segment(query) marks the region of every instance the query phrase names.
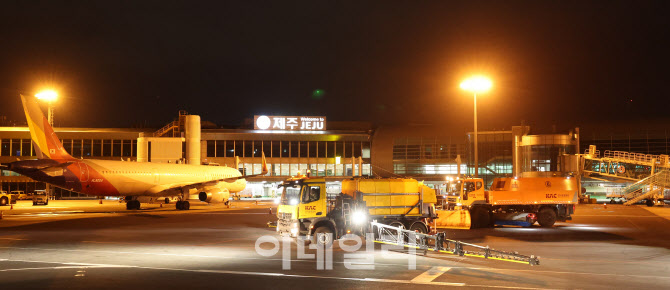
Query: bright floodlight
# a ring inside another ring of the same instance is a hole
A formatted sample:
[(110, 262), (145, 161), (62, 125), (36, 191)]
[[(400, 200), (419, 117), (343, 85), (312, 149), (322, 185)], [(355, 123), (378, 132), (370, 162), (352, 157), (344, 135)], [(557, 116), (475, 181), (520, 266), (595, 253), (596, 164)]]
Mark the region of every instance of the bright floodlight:
[(56, 92), (52, 90), (45, 90), (41, 92), (40, 92), (35, 95), (38, 99), (44, 100), (48, 102), (54, 101), (56, 100), (58, 96), (57, 92)]
[(460, 87), (465, 90), (476, 93), (485, 92), (489, 90), (492, 86), (491, 80), (483, 76), (474, 76), (467, 79), (460, 84)]

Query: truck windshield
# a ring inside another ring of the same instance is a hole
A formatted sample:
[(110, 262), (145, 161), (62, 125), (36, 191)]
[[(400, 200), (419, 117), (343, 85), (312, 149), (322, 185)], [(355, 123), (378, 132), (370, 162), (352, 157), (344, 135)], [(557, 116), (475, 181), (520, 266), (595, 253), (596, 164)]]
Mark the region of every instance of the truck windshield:
[(294, 185), (282, 185), (283, 189), (281, 199), (281, 205), (296, 205), (299, 203), (300, 189), (300, 185), (296, 184)]
[(455, 181), (447, 183), (447, 185), (446, 194), (452, 196), (458, 196), (461, 191), (462, 185), (463, 187), (463, 182), (459, 180), (457, 181)]

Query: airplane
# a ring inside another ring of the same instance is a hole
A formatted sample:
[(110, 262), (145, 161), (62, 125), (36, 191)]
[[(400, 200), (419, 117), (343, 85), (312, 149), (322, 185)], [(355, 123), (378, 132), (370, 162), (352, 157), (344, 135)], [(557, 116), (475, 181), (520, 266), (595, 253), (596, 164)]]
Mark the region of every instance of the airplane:
[(7, 164), (7, 169), (45, 183), (68, 190), (96, 196), (125, 196), (127, 210), (140, 210), (140, 198), (155, 197), (177, 196), (176, 210), (187, 210), (191, 207), (188, 198), (191, 189), (197, 189), (199, 200), (210, 203), (227, 203), (231, 193), (241, 192), (246, 186), (246, 178), (268, 174), (268, 170), (264, 153), (262, 155), (262, 174), (242, 175), (237, 169), (224, 166), (216, 166), (103, 160), (87, 159), (77, 159), (69, 155), (44, 116), (35, 98), (21, 95), (23, 105), (32, 140), (38, 159), (18, 161)]

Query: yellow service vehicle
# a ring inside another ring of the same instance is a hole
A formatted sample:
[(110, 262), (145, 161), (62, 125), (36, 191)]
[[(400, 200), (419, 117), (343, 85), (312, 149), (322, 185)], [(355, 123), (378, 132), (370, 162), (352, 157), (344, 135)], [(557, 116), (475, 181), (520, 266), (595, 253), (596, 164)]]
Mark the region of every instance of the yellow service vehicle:
[(353, 178), (342, 181), (342, 192), (335, 194), (327, 194), (325, 179), (300, 176), (285, 180), (282, 185), (283, 189), (281, 198), (277, 213), (277, 231), (280, 235), (293, 237), (304, 236), (319, 244), (329, 244), (346, 234), (351, 233), (361, 235), (369, 231), (369, 221), (375, 220), (380, 223), (397, 227), (402, 226), (407, 229), (424, 233), (434, 232), (433, 222), (436, 217), (434, 206), (436, 195), (434, 190), (413, 179), (375, 179)]
[(17, 199), (15, 198), (13, 198), (12, 194), (9, 194), (5, 191), (0, 191), (0, 206), (5, 206), (11, 204), (16, 204)]
[(537, 222), (543, 227), (552, 227), (556, 221), (565, 221), (570, 220), (578, 200), (578, 187), (575, 179), (570, 177), (529, 177), (525, 178), (495, 178), (490, 191), (485, 191), (483, 180), (479, 178), (471, 178), (451, 180), (447, 182), (447, 189), (442, 198), (442, 203), (438, 204), (437, 209), (438, 218), (436, 224), (437, 228), (481, 228), (496, 225), (514, 225), (529, 226)]

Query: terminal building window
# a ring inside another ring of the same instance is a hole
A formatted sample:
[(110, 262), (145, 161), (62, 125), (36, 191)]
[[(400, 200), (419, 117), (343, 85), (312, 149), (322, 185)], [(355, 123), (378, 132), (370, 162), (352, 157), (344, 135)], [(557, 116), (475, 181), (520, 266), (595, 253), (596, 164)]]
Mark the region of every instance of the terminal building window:
[[(276, 141), (272, 141), (271, 144), (272, 142), (271, 156), (274, 157), (281, 157), (281, 143), (283, 143), (284, 142)], [(268, 149), (264, 150), (267, 151), (267, 150)]]
[(281, 141), (281, 157), (290, 157), (290, 142), (286, 141)]
[(327, 154), (326, 143), (327, 142), (321, 141), (317, 143), (317, 157), (321, 158), (325, 158)]
[(253, 157), (253, 141), (245, 141), (244, 144), (244, 154), (241, 156), (246, 157)]
[(308, 142), (302, 141), (303, 142), (299, 142), (299, 157), (304, 157), (302, 158), (308, 157)]
[(113, 142), (112, 145), (112, 156), (122, 156), (121, 153), (122, 140), (110, 140)]
[[(72, 140), (72, 151), (70, 151), (72, 156), (78, 158), (82, 156), (82, 140)], [(124, 148), (125, 150), (125, 147)]]
[(22, 139), (21, 146), (21, 156), (34, 156), (34, 154), (32, 154), (31, 147), (32, 147), (31, 140), (27, 139)]
[(112, 156), (111, 152), (112, 146), (111, 142), (113, 141), (111, 140), (102, 140), (102, 156), (107, 157), (108, 157)]
[(234, 155), (232, 156), (243, 156), (243, 141), (234, 141)]
[(343, 157), (344, 157), (344, 147), (343, 142), (333, 142), (335, 146), (335, 148), (336, 156)]
[(10, 156), (10, 151), (11, 153), (10, 146), (11, 146), (10, 141), (9, 139), (2, 139), (0, 142), (0, 155), (3, 156)]
[[(261, 152), (265, 152), (265, 156), (269, 158), (311, 158), (306, 160), (299, 160), (303, 162), (307, 161), (310, 163), (297, 163), (298, 160), (292, 160), (288, 163), (278, 163), (268, 167), (272, 176), (287, 176), (294, 175), (298, 172), (305, 174), (309, 168), (313, 176), (343, 176), (351, 173), (351, 157), (357, 157), (369, 158), (370, 142), (336, 141), (284, 141), (262, 140), (206, 140), (206, 157), (252, 157), (256, 158), (261, 157)], [(260, 162), (249, 166), (242, 162), (240, 166), (243, 171), (257, 174), (261, 172)], [(361, 170), (367, 175), (370, 175), (369, 164), (365, 164)], [(341, 164), (334, 164), (336, 161), (335, 157), (341, 157)], [(354, 173), (358, 175), (358, 167), (356, 163)], [(331, 158), (328, 160), (319, 160), (315, 158)], [(209, 160), (213, 162), (221, 162), (225, 163), (230, 161), (219, 161)], [(236, 155), (240, 150), (243, 155)], [(344, 170), (347, 163), (349, 170)]]
[(92, 143), (92, 156), (101, 156), (101, 152), (102, 146), (101, 148), (102, 143), (101, 140), (93, 140)]
[[(132, 145), (137, 141), (133, 140), (123, 140), (123, 145), (121, 145), (123, 152), (120, 154), (123, 156), (135, 156), (135, 153), (133, 149), (134, 148), (136, 147)], [(74, 151), (74, 148), (71, 149)]]
[[(266, 154), (264, 155), (267, 157), (272, 157), (272, 141), (262, 141), (262, 152)], [(256, 157), (261, 157), (260, 155)]]
[(308, 157), (312, 158), (316, 158), (318, 149), (317, 142), (305, 142), (303, 143), (307, 143), (308, 149)]
[(299, 157), (299, 142), (295, 141), (291, 141), (289, 145), (290, 157)]
[(82, 157), (89, 157), (91, 156), (92, 144), (92, 140), (88, 139), (84, 139), (82, 142)]
[[(133, 148), (136, 144), (136, 140), (130, 140), (108, 139), (104, 140), (78, 139), (62, 139), (61, 142), (64, 149), (72, 156), (76, 158), (89, 157), (133, 157), (137, 155)], [(33, 145), (31, 139), (4, 139), (0, 141), (0, 156), (36, 156), (37, 150)]]
[[(424, 175), (458, 174), (458, 167), (456, 163), (456, 157), (461, 154), (463, 162), (460, 173), (465, 175), (467, 167), (465, 163), (466, 146), (465, 143), (452, 143), (452, 139), (448, 137), (418, 137), (412, 138), (406, 137), (402, 138), (396, 138), (394, 141), (392, 154), (393, 158), (395, 174)], [(362, 154), (369, 154), (369, 149), (364, 146)], [(363, 172), (369, 170), (364, 167)]]
[(72, 146), (73, 140), (71, 139), (61, 139), (63, 147), (71, 156), (75, 156), (71, 153), (72, 151)]
[(19, 139), (12, 139), (12, 150), (13, 156), (21, 156), (21, 140)]
[[(217, 147), (216, 148), (217, 141), (215, 140), (207, 140), (206, 144), (207, 156), (208, 157), (216, 157), (217, 149), (216, 151)], [(219, 143), (223, 143), (225, 146), (225, 141), (218, 141)]]

